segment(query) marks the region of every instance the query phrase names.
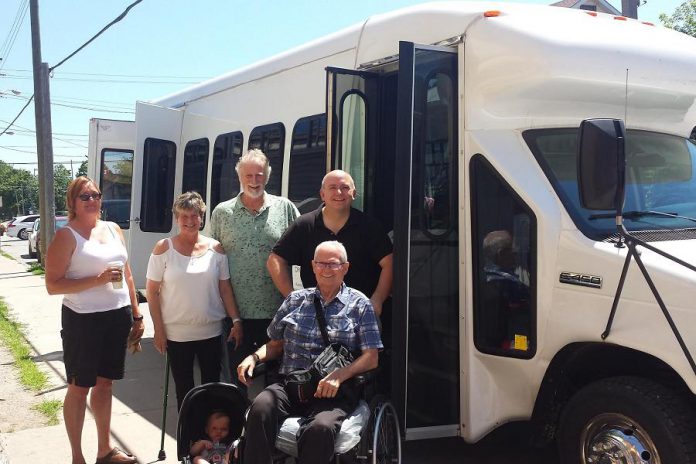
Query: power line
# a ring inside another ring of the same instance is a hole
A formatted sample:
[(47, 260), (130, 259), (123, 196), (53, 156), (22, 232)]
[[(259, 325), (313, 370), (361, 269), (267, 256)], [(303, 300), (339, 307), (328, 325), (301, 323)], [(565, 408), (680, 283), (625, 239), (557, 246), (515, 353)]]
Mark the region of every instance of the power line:
[(17, 14), (5, 41), (0, 49), (1, 50), (0, 57), (3, 60), (0, 64), (0, 69), (3, 68), (15, 43), (28, 9), (28, 0), (25, 0), (19, 7)]
[[(177, 81), (159, 81), (148, 79), (139, 80), (125, 79), (108, 79), (86, 78), (69, 78), (53, 77), (50, 79), (57, 81), (82, 82), (112, 83), (125, 84), (175, 84), (179, 85), (188, 84), (196, 84), (200, 82), (199, 80), (189, 81), (185, 81), (181, 80)], [(4, 74), (1, 78), (23, 80), (29, 80), (34, 78), (30, 76), (21, 76), (9, 74)]]
[[(131, 114), (135, 114), (135, 111), (129, 110), (124, 109), (126, 108), (119, 108), (117, 109), (102, 105), (94, 105), (91, 107), (87, 107), (74, 104), (66, 103), (59, 103), (64, 100), (53, 98), (51, 100), (51, 106), (57, 106), (85, 110), (107, 112), (116, 113)], [(22, 101), (26, 100), (26, 97), (11, 95), (2, 97), (9, 99), (22, 100)]]
[[(174, 79), (210, 79), (212, 76), (182, 76), (160, 75), (140, 75), (120, 74), (98, 73), (70, 72), (61, 71), (55, 74), (66, 75), (89, 76), (116, 77), (137, 78), (149, 79), (151, 78)], [(32, 70), (12, 69), (5, 69), (9, 72), (21, 72), (32, 73)]]
[[(123, 19), (133, 7), (142, 2), (142, 0), (136, 0), (123, 11), (119, 16), (104, 27), (100, 31), (81, 46), (57, 64), (49, 69), (49, 73), (56, 69), (75, 55), (93, 41), (114, 24), (115, 24)], [(25, 105), (14, 119), (0, 134), (0, 136), (6, 133), (9, 129), (25, 110), (33, 99), (34, 95), (32, 94)], [(77, 145), (77, 144), (56, 138), (58, 140)]]
[(120, 21), (127, 15), (130, 10), (138, 4), (142, 2), (142, 0), (137, 0), (130, 5), (116, 18), (108, 24), (103, 28), (95, 35), (73, 52), (57, 64), (50, 68), (49, 67), (49, 72), (53, 72), (57, 68), (67, 61), (88, 45), (113, 25)]

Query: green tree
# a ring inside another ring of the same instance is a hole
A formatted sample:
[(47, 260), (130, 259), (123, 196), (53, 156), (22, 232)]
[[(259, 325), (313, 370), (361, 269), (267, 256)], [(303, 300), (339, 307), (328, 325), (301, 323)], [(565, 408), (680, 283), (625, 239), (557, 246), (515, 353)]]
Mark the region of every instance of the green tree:
[(688, 0), (683, 3), (669, 16), (663, 13), (658, 17), (664, 26), (689, 35), (695, 37), (696, 37), (696, 0)]
[(21, 169), (17, 169), (7, 163), (0, 161), (0, 195), (2, 198), (3, 205), (0, 209), (0, 217), (5, 218), (20, 215), (27, 214), (31, 211), (38, 212), (38, 184), (35, 177), (28, 171)]
[(76, 174), (77, 177), (82, 176), (87, 176), (88, 163), (86, 160), (82, 162)]
[(54, 167), (54, 182), (55, 202), (56, 212), (66, 211), (67, 209), (66, 196), (67, 188), (72, 179), (71, 172), (66, 167), (61, 164), (56, 164)]

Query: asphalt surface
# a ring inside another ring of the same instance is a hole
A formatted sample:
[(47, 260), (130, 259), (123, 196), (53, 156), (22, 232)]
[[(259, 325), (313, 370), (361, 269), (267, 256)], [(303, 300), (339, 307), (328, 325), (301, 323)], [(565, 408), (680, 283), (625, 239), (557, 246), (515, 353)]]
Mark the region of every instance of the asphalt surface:
[[(557, 464), (558, 460), (553, 448), (542, 450), (535, 449), (527, 446), (527, 423), (515, 423), (502, 426), (475, 445), (469, 445), (459, 438), (437, 439), (403, 442), (403, 464), (418, 464), (422, 463), (449, 464)], [(28, 258), (27, 241), (3, 236), (0, 242), (0, 250), (12, 256), (19, 261), (28, 264), (37, 261)], [(175, 437), (175, 424), (168, 420), (167, 433), (168, 437)], [(149, 421), (154, 425), (158, 425), (159, 412), (149, 411), (154, 417)], [(159, 379), (159, 374), (152, 373), (152, 378)], [(20, 458), (9, 462), (23, 463)], [(151, 326), (146, 332), (146, 338), (151, 330)], [(144, 337), (144, 349), (147, 341)], [(173, 462), (170, 457), (166, 462)], [(168, 456), (176, 454), (170, 452)], [(67, 448), (67, 439), (64, 444)], [(7, 440), (13, 440), (10, 436)]]

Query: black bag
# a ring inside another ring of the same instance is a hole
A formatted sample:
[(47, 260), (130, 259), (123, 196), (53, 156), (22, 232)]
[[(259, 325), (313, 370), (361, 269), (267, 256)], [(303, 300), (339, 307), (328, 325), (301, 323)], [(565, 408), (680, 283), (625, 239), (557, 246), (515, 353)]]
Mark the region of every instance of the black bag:
[[(286, 390), (292, 401), (298, 404), (305, 404), (311, 400), (317, 388), (319, 381), (334, 371), (349, 365), (354, 361), (355, 357), (349, 349), (340, 343), (330, 343), (327, 330), (327, 326), (319, 299), (315, 296), (314, 303), (317, 320), (326, 347), (307, 370), (296, 370), (287, 375), (285, 381)], [(349, 379), (342, 383), (337, 394), (337, 398), (344, 396), (351, 400), (357, 400), (359, 393), (359, 389), (353, 379)]]

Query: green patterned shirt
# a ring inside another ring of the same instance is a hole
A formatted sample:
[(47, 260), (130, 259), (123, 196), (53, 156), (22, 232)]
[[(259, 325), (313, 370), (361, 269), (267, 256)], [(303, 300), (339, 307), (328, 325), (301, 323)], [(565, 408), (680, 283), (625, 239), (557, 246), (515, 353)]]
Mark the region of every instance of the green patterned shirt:
[(292, 202), (285, 198), (265, 193), (264, 204), (256, 217), (242, 204), (240, 193), (237, 197), (219, 204), (211, 214), (211, 236), (222, 244), (228, 258), (231, 280), (236, 302), (243, 319), (272, 319), (284, 299), (273, 283), (266, 267), (266, 261), (272, 249), (287, 227), (299, 216), (299, 212)]

